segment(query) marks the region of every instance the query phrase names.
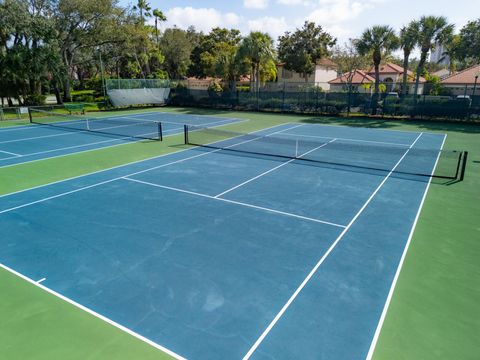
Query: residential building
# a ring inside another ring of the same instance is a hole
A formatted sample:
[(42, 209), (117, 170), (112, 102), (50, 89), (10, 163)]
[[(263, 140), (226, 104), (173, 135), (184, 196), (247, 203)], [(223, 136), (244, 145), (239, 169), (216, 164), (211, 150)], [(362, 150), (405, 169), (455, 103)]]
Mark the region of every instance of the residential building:
[[(379, 71), (380, 82), (386, 86), (386, 92), (401, 92), (404, 71), (401, 66), (391, 63), (381, 64)], [(371, 80), (372, 84), (375, 82), (375, 70), (372, 66), (372, 68), (362, 71), (358, 69), (352, 81), (352, 85), (355, 91), (365, 92), (365, 84)], [(348, 82), (348, 72), (330, 81), (331, 91), (346, 91), (348, 88), (347, 84)], [(414, 92), (415, 80), (414, 74), (409, 69), (407, 72), (407, 93), (411, 94)], [(418, 92), (418, 94), (423, 94), (426, 81), (423, 77), (420, 77)]]
[(330, 60), (325, 58), (318, 61), (315, 67), (315, 71), (306, 78), (302, 74), (285, 69), (285, 63), (277, 64), (277, 78), (279, 86), (283, 84), (286, 90), (294, 91), (299, 87), (307, 85), (318, 86), (325, 90), (330, 90), (329, 81), (337, 77), (338, 75), (337, 71), (338, 67), (335, 63)]
[(475, 95), (480, 95), (480, 64), (479, 64), (453, 74), (440, 81), (444, 88), (450, 89), (453, 95), (473, 95), (474, 88), (476, 83)]
[(330, 81), (329, 80), (330, 88), (330, 92), (337, 92), (348, 91), (348, 84), (351, 82), (352, 92), (367, 93), (371, 93), (373, 90), (373, 86), (375, 79), (364, 71), (360, 70), (355, 70), (355, 71), (343, 74), (340, 76)]

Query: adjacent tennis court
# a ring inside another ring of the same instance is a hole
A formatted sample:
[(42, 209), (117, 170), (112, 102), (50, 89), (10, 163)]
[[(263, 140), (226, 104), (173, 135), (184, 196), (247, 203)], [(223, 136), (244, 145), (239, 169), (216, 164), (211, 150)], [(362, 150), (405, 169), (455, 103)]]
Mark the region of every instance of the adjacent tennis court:
[[(10, 128), (0, 129), (0, 167), (8, 166), (85, 151), (89, 151), (148, 139), (158, 140), (162, 134), (166, 136), (177, 134), (181, 132), (185, 123), (207, 126), (223, 125), (239, 121), (235, 119), (193, 115), (179, 115), (172, 113), (153, 112), (102, 117), (77, 116), (39, 110), (31, 109), (33, 124), (29, 126), (18, 126)], [(159, 128), (161, 122), (163, 128)]]
[(280, 125), (251, 134), (237, 134), (192, 126), (182, 127), (186, 143), (198, 145), (179, 152), (1, 197), (0, 225), (9, 235), (8, 244), (0, 249), (0, 263), (9, 270), (100, 317), (178, 358), (227, 359), (317, 358), (354, 359), (368, 357), (375, 344), (380, 324), (421, 207), (433, 175), (448, 179), (458, 175), (462, 154), (441, 150), (446, 136), (435, 134), (292, 123)]

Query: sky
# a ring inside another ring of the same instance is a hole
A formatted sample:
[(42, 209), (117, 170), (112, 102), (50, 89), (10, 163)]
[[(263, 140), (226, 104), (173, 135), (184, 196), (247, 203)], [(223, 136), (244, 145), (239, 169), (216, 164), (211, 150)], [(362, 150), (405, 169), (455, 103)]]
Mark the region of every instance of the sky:
[[(447, 17), (450, 22), (456, 25), (457, 31), (470, 20), (480, 19), (480, 0), (230, 0), (217, 1), (211, 0), (200, 1), (196, 0), (149, 0), (151, 7), (161, 9), (168, 19), (162, 28), (174, 26), (187, 29), (191, 24), (198, 30), (207, 32), (214, 27), (238, 28), (244, 35), (253, 30), (268, 32), (275, 40), (286, 31), (291, 31), (302, 26), (305, 20), (313, 21), (320, 25), (337, 39), (337, 43), (342, 44), (350, 38), (358, 37), (365, 28), (374, 25), (390, 25), (396, 29), (423, 15), (442, 15)], [(121, 5), (134, 4), (137, 0), (120, 0)]]

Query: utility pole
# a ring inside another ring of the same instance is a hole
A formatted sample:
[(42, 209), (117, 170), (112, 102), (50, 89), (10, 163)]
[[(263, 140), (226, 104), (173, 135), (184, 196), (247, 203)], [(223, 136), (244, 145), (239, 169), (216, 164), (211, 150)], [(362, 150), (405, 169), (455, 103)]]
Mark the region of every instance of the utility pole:
[(103, 93), (104, 103), (105, 108), (107, 107), (106, 88), (104, 73), (104, 68), (102, 58), (101, 49), (100, 47), (98, 48), (99, 52), (100, 67), (101, 75), (102, 89)]

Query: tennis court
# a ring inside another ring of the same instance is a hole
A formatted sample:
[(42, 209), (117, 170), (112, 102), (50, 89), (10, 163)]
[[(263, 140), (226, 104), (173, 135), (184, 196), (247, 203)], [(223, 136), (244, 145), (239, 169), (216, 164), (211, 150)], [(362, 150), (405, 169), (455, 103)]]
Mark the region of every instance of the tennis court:
[[(325, 357), (339, 359), (366, 358), (375, 344), (380, 324), (421, 207), (437, 164), (451, 157), (441, 151), (446, 136), (437, 134), (302, 124), (279, 125), (256, 133), (233, 137), (223, 132), (186, 126), (188, 143), (202, 145), (171, 154), (1, 197), (0, 224), (10, 235), (7, 246), (0, 248), (0, 262), (6, 268), (165, 351), (178, 358), (209, 359), (253, 358), (257, 359), (286, 358), (312, 359)], [(440, 167), (441, 177), (449, 166)], [(358, 151), (360, 144), (366, 151)]]
[(7, 166), (80, 152), (94, 150), (144, 140), (157, 140), (160, 136), (159, 122), (162, 123), (163, 136), (175, 135), (181, 132), (185, 123), (207, 126), (223, 125), (239, 121), (235, 119), (196, 115), (179, 115), (172, 113), (153, 112), (102, 117), (75, 116), (32, 109), (34, 125), (26, 126), (18, 126), (10, 128), (0, 129), (0, 167)]

